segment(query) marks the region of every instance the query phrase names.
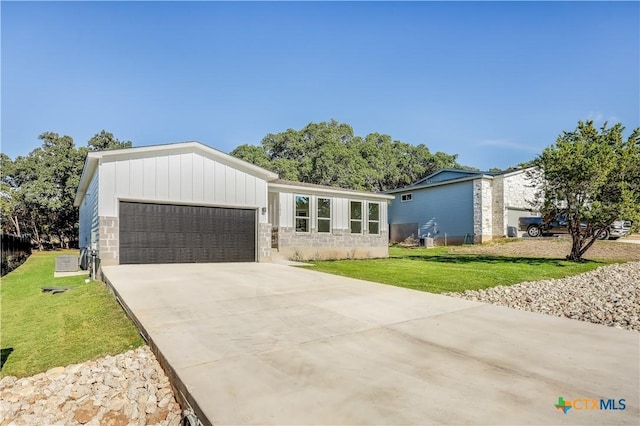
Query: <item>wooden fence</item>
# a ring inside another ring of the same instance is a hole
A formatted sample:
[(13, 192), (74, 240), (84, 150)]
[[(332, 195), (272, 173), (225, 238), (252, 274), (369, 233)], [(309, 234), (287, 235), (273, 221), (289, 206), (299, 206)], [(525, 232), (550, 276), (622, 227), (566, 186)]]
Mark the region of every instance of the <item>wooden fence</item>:
[(1, 234), (1, 275), (3, 276), (21, 264), (31, 253), (31, 238), (28, 236), (19, 237), (11, 234)]

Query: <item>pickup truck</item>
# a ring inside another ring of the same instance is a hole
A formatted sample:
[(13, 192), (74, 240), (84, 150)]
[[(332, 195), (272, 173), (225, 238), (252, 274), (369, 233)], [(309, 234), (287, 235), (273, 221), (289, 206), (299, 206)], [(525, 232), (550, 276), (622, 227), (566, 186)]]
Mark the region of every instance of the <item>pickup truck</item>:
[[(526, 231), (530, 237), (538, 237), (547, 235), (568, 234), (568, 223), (564, 216), (559, 215), (547, 221), (540, 217), (519, 217), (519, 231)], [(632, 222), (630, 221), (617, 220), (603, 231), (598, 238), (599, 240), (613, 239), (617, 239), (625, 236), (629, 234)]]

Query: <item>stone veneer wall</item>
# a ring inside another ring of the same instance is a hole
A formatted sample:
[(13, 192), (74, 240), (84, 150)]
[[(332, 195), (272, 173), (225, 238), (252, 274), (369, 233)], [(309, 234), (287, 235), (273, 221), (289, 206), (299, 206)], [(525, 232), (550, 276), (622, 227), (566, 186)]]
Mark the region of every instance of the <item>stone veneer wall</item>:
[(269, 223), (259, 223), (258, 232), (258, 239), (257, 243), (258, 253), (258, 262), (266, 262), (271, 261), (271, 233), (272, 225)]
[(505, 178), (500, 176), (494, 178), (492, 185), (492, 202), (493, 206), (492, 217), (492, 233), (494, 237), (501, 237), (506, 236), (507, 230), (507, 210), (505, 204), (505, 197), (504, 184)]
[(474, 243), (480, 243), (488, 241), (492, 239), (492, 194), (491, 181), (487, 179), (478, 179), (473, 181), (473, 208), (474, 212), (473, 216), (474, 224)]
[(504, 196), (505, 208), (518, 208), (528, 210), (535, 207), (530, 203), (535, 202), (537, 189), (527, 176), (526, 172), (525, 172), (504, 178)]
[(99, 216), (99, 235), (98, 256), (100, 259), (101, 265), (106, 266), (119, 264), (119, 219), (116, 217)]
[(327, 259), (368, 258), (388, 257), (388, 236), (386, 231), (377, 235), (373, 234), (351, 234), (349, 230), (333, 229), (331, 233), (296, 233), (292, 227), (278, 227), (278, 250), (281, 256), (294, 260)]

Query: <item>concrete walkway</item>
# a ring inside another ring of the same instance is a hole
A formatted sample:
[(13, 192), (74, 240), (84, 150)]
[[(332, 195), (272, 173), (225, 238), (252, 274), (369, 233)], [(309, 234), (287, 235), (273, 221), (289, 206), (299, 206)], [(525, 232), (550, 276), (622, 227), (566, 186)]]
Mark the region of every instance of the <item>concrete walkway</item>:
[[(567, 424), (638, 424), (640, 340), (638, 333), (340, 277), (280, 264), (245, 264), (128, 265), (103, 268), (107, 279), (167, 362), (191, 404), (206, 423), (219, 424)], [(566, 401), (581, 399), (616, 399), (625, 399), (626, 410), (591, 410), (591, 404), (579, 402), (565, 414), (554, 407), (560, 396)]]

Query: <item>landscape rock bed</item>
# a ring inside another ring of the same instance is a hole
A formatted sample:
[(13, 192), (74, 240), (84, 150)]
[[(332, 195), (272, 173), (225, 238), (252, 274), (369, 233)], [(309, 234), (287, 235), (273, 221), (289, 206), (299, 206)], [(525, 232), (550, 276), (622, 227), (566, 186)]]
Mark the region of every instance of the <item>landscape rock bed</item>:
[(526, 282), (509, 286), (499, 286), (481, 290), (469, 290), (459, 293), (446, 293), (446, 295), (513, 308), (563, 317), (640, 332), (640, 262), (608, 265), (586, 273), (560, 279)]
[(114, 356), (109, 356), (79, 364), (53, 368), (44, 373), (20, 379), (10, 376), (0, 379), (0, 425), (110, 425), (114, 426), (135, 425), (179, 425), (182, 418), (180, 407), (176, 401), (168, 379), (148, 346)]

